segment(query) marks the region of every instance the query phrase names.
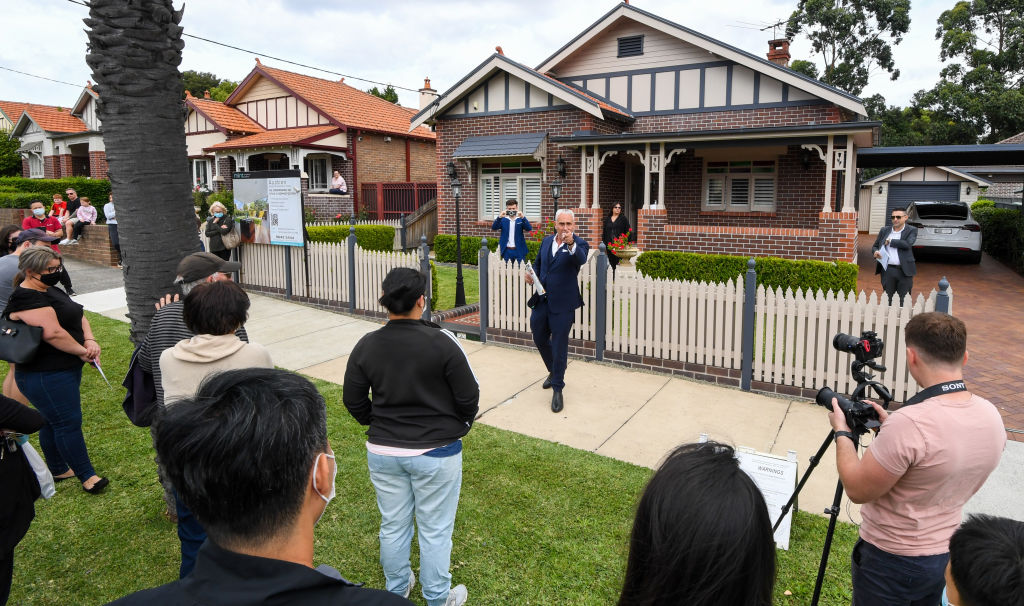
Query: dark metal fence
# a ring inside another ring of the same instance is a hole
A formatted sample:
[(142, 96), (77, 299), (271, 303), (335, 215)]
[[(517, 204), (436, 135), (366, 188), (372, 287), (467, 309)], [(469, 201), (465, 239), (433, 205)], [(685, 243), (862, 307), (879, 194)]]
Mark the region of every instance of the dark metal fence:
[(362, 183), (360, 191), (361, 195), (358, 203), (357, 212), (364, 210), (368, 212), (370, 216), (378, 219), (395, 218), (412, 213), (428, 202), (437, 199), (437, 187), (436, 182), (397, 182), (387, 183), (380, 183)]

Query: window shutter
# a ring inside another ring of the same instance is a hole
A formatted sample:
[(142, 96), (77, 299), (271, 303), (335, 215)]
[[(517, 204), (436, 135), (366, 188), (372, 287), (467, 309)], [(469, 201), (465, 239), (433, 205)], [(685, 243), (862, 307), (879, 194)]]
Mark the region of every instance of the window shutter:
[(523, 199), (521, 202), (521, 208), (524, 215), (528, 218), (541, 219), (541, 180), (538, 178), (523, 178)]
[(720, 176), (708, 176), (707, 181), (706, 208), (710, 209), (720, 209), (724, 208), (725, 201), (724, 197), (725, 183), (724, 177)]
[(755, 208), (772, 210), (775, 204), (775, 182), (774, 178), (755, 178), (754, 185), (754, 189), (753, 204)]
[(631, 36), (618, 38), (618, 57), (626, 57), (643, 55), (643, 35), (637, 35), (635, 36)]
[(499, 177), (486, 177), (481, 179), (482, 205), (482, 212), (481, 216), (489, 219), (499, 214), (501, 207), (500, 192), (498, 191), (499, 185)]
[(748, 206), (750, 198), (750, 178), (732, 178), (730, 181), (730, 191), (729, 200), (730, 206)]
[(509, 199), (516, 199), (521, 205), (522, 201), (520, 199), (518, 178), (513, 177), (511, 178), (505, 177), (501, 183), (501, 195), (500, 206), (503, 211), (504, 209), (504, 204)]

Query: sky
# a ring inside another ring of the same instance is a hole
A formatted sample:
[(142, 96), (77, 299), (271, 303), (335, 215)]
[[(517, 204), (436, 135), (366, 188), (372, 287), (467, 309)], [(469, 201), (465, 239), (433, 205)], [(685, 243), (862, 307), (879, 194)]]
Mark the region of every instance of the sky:
[[(258, 56), (266, 65), (330, 79), (341, 76), (283, 63), (272, 56), (345, 74), (347, 83), (365, 90), (375, 85), (355, 78), (374, 80), (413, 90), (398, 90), (402, 106), (419, 107), (419, 94), (425, 76), (442, 93), (502, 46), (507, 57), (533, 68), (614, 7), (616, 2), (588, 0), (395, 0), (316, 2), (305, 0), (194, 0), (186, 4), (182, 24), (186, 33), (255, 51), (243, 52), (186, 37), (181, 69), (211, 72), (221, 78), (239, 81), (248, 74)], [(74, 103), (91, 74), (85, 60), (87, 38), (83, 21), (89, 9), (68, 0), (0, 0), (5, 23), (0, 41), (0, 99), (64, 106)], [(786, 19), (795, 7), (796, 0), (729, 0), (722, 2), (687, 0), (634, 0), (633, 5), (759, 56), (765, 56), (774, 31), (760, 27)], [(932, 87), (942, 66), (934, 36), (938, 15), (955, 1), (913, 1), (910, 30), (893, 52), (902, 76), (893, 83), (885, 72), (877, 69), (862, 97), (881, 92), (889, 104), (906, 105), (917, 90)], [(797, 37), (790, 46), (793, 59), (811, 58), (808, 40)], [(62, 84), (14, 73), (11, 69), (74, 84)]]

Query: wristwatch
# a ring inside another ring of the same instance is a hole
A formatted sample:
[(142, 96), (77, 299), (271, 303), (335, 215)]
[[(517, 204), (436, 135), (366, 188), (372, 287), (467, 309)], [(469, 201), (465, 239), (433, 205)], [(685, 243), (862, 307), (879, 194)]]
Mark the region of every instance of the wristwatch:
[(834, 431), (834, 438), (842, 437), (846, 437), (853, 441), (856, 445), (857, 441), (856, 436), (852, 432), (846, 431)]

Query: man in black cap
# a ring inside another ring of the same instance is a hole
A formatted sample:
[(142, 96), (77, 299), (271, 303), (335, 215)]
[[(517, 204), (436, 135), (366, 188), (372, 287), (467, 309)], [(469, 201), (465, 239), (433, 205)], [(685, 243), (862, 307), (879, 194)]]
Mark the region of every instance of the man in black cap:
[[(158, 406), (164, 405), (159, 362), (161, 354), (181, 341), (194, 336), (185, 324), (183, 317), (184, 303), (176, 296), (167, 295), (156, 305), (157, 311), (152, 320), (149, 331), (138, 353), (139, 368), (153, 376)], [(226, 261), (209, 252), (198, 252), (187, 256), (178, 264), (176, 281), (184, 297), (198, 284), (232, 279), (230, 275), (241, 268), (240, 262)], [(167, 506), (167, 518), (176, 519), (175, 503), (171, 487), (158, 460), (158, 472), (164, 488), (164, 499)], [(235, 333), (242, 341), (249, 342), (244, 327), (240, 327)]]

